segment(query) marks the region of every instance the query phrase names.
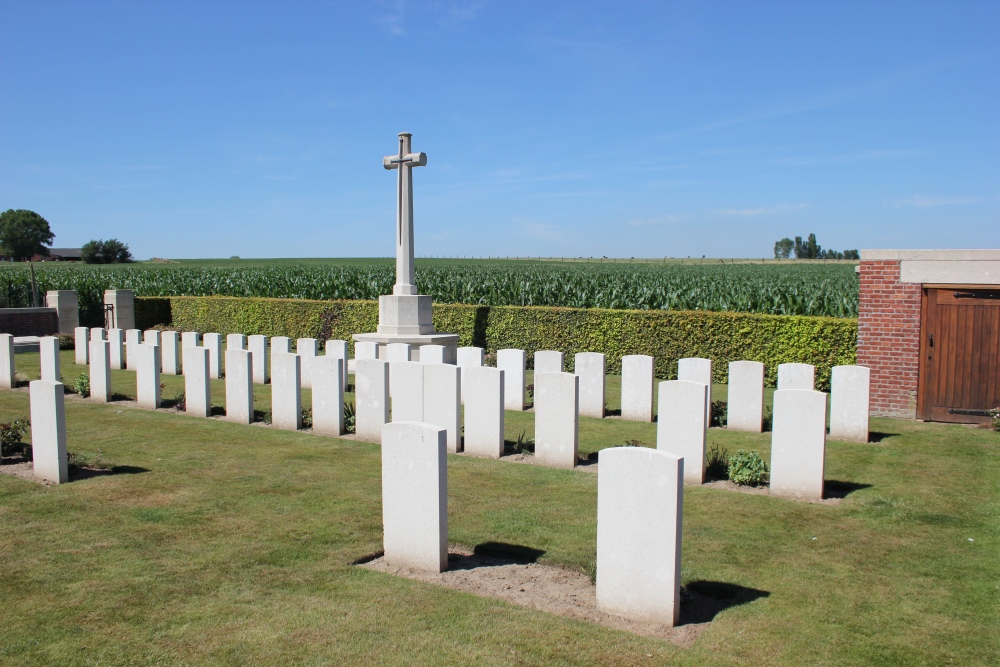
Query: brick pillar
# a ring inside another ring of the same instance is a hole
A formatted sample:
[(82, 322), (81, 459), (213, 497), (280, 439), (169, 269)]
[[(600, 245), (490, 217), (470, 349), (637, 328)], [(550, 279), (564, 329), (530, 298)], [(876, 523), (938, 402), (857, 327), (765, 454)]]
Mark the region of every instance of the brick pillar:
[(871, 413), (878, 415), (914, 418), (916, 413), (916, 399), (918, 380), (921, 294), (921, 284), (900, 282), (900, 262), (896, 260), (865, 260), (860, 263), (860, 290), (857, 353), (857, 364), (871, 368)]

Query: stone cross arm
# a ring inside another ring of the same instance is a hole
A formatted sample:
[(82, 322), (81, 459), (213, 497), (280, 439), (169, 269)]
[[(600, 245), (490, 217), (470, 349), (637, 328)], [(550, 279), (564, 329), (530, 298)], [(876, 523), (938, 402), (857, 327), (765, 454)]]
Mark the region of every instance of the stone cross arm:
[(421, 152), (409, 153), (402, 155), (385, 156), (383, 159), (383, 165), (386, 170), (398, 169), (400, 164), (405, 164), (411, 167), (427, 166), (427, 157), (425, 153)]

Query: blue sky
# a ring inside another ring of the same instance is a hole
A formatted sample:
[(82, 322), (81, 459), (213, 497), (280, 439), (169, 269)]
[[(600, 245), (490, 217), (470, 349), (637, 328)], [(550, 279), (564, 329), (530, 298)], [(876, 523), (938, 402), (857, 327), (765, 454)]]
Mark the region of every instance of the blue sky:
[(390, 256), (394, 251), (395, 173), (382, 170), (381, 157), (395, 151), (397, 131), (413, 132), (414, 149), (428, 153), (428, 166), (414, 170), (417, 255), (668, 256), (771, 256), (775, 239), (815, 232), (824, 248), (1000, 248), (1000, 2), (987, 2), (480, 2), (63, 2), (0, 0), (0, 91), (0, 209), (29, 208), (48, 218), (60, 247), (113, 236), (128, 243), (137, 257), (291, 257)]

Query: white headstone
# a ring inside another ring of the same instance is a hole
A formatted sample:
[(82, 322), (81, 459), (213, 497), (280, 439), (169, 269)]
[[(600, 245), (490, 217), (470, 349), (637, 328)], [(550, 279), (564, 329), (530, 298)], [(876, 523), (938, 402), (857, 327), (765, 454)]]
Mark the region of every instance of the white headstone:
[(603, 419), (605, 415), (606, 391), (606, 359), (604, 354), (591, 352), (576, 353), (574, 360), (574, 367), (575, 373), (579, 378), (580, 395), (579, 404), (581, 416)]
[(446, 435), (444, 429), (418, 422), (395, 422), (384, 425), (382, 433), (382, 496), (385, 562), (390, 565), (434, 572), (447, 570), (448, 554)]
[(166, 375), (171, 375), (175, 376), (181, 374), (181, 350), (179, 336), (179, 332), (173, 331), (163, 331), (160, 336), (160, 348), (162, 373)]
[(770, 489), (772, 494), (793, 497), (822, 499), (824, 488), (827, 395), (821, 392), (797, 389), (780, 389), (774, 392), (774, 399), (771, 452)]
[(185, 393), (185, 412), (190, 415), (201, 417), (209, 417), (211, 413), (211, 387), (209, 379), (209, 350), (200, 346), (183, 347), (184, 361)]
[(13, 389), (15, 384), (15, 356), (13, 342), (13, 335), (5, 333), (0, 334), (0, 388)]
[(136, 367), (134, 362), (132, 348), (142, 344), (142, 331), (138, 329), (127, 329), (125, 332), (125, 368), (134, 371)]
[(462, 451), (462, 434), (461, 427), (462, 411), (460, 401), (461, 371), (456, 365), (443, 363), (431, 364), (422, 361), (423, 371), (423, 422), (445, 429), (447, 433), (446, 441), (448, 453), (457, 453)]
[(524, 350), (516, 349), (504, 349), (496, 351), (497, 368), (504, 371), (505, 410), (523, 411), (525, 407), (526, 371), (526, 354)]
[(74, 332), (75, 365), (87, 365), (89, 362), (89, 329), (86, 327), (75, 327)]
[(654, 372), (655, 362), (653, 356), (641, 355), (627, 355), (622, 357), (621, 394), (621, 413), (622, 419), (634, 421), (653, 422)]
[(160, 375), (160, 347), (152, 344), (138, 344), (133, 346), (133, 362), (136, 372), (137, 403), (142, 407), (153, 409), (159, 408), (161, 400)]
[(346, 359), (328, 355), (315, 357), (312, 366), (312, 404), (313, 432), (338, 436), (344, 433), (344, 391), (342, 378)]
[(253, 373), (252, 380), (254, 384), (267, 384), (269, 380), (269, 360), (268, 337), (264, 335), (252, 335), (248, 337), (247, 348), (252, 355)]
[(142, 339), (142, 344), (150, 344), (160, 346), (161, 344), (161, 333), (159, 330), (151, 329), (143, 332)]
[(418, 362), (400, 361), (389, 363), (390, 387), (390, 394), (392, 398), (392, 421), (424, 421), (423, 414), (423, 366)]
[[(457, 366), (463, 369), (471, 367), (482, 367), (484, 362), (484, 352), (483, 348), (473, 347), (459, 347), (456, 354), (457, 362)], [(466, 392), (465, 383), (463, 383), (461, 400), (464, 405), (466, 398)]]
[(867, 443), (869, 435), (870, 368), (862, 366), (847, 365), (833, 367), (831, 377), (830, 412), (830, 431), (829, 435), (830, 439)]
[(363, 359), (355, 358), (355, 395), (356, 407), (355, 412), (356, 434), (359, 439), (372, 442), (379, 442), (381, 438), (382, 426), (389, 421), (390, 402), (389, 395), (389, 366), (387, 362), (377, 359)]
[(289, 430), (299, 430), (302, 426), (301, 389), (301, 360), (299, 355), (287, 353), (273, 353), (272, 358), (272, 424), (278, 428)]
[(61, 382), (60, 361), (59, 338), (55, 336), (39, 337), (40, 365), (40, 379), (55, 382)]
[(579, 376), (568, 373), (540, 373), (534, 377), (535, 417), (535, 457), (540, 464), (559, 468), (573, 468), (577, 465), (578, 450)]
[(495, 368), (482, 366), (470, 366), (461, 369), (461, 389), (465, 396), (464, 425), (464, 450), (466, 454), (500, 459), (504, 452), (504, 426), (505, 422), (504, 399), (504, 371)]
[(375, 342), (359, 341), (355, 343), (355, 360), (373, 360), (379, 358), (378, 351), (378, 344)]
[(125, 339), (123, 330), (115, 328), (107, 329), (107, 340), (109, 344), (110, 362), (111, 368), (117, 370), (125, 369)]
[(66, 429), (64, 399), (64, 384), (49, 380), (36, 380), (29, 383), (29, 392), (33, 469), (35, 476), (57, 484), (69, 482), (66, 440)]
[(312, 384), (311, 379), (312, 362), (318, 354), (318, 340), (314, 338), (299, 338), (296, 342), (296, 353), (300, 358), (302, 377), (302, 388), (311, 388)]
[(282, 353), (291, 353), (291, 340), (289, 337), (281, 336), (275, 336), (270, 339), (270, 347), (271, 355)]
[(445, 363), (445, 347), (441, 345), (424, 345), (419, 348), (420, 363), (427, 364), (441, 364)]
[(89, 357), (90, 357), (89, 372), (90, 397), (93, 401), (108, 403), (111, 399), (111, 387), (110, 342), (102, 340), (92, 340), (90, 344)]
[(729, 371), (727, 405), (727, 429), (733, 431), (761, 433), (763, 428), (765, 367), (763, 363), (752, 361), (734, 361), (729, 363)]
[(102, 328), (91, 328), (90, 331), (90, 341), (101, 340), (106, 340), (106, 331)]
[(342, 369), (342, 390), (346, 393), (348, 386), (348, 376), (349, 372), (348, 365), (349, 358), (348, 347), (348, 342), (344, 340), (334, 339), (326, 340), (325, 348), (326, 356), (341, 359), (343, 360)]
[(218, 379), (223, 377), (223, 359), (222, 338), (221, 334), (215, 333), (206, 333), (203, 337), (203, 347), (209, 351), (209, 369), (210, 379)]
[[(706, 405), (704, 418), (706, 429), (711, 426), (712, 379), (713, 375), (711, 359), (697, 358), (684, 358), (678, 360), (678, 380), (705, 384), (708, 388), (708, 400)], [(688, 468), (692, 467), (689, 460)]]
[(411, 361), (411, 345), (404, 343), (391, 343), (387, 345), (386, 352), (386, 358), (389, 363)]
[(600, 610), (637, 621), (673, 626), (679, 621), (680, 594), (684, 459), (671, 454), (642, 447), (616, 447), (601, 450), (599, 454), (597, 530), (596, 585), (597, 606)]
[(812, 391), (815, 386), (815, 369), (813, 365), (801, 363), (787, 363), (778, 365), (777, 390), (788, 389), (796, 389)]
[(181, 349), (182, 371), (185, 375), (187, 372), (187, 362), (188, 358), (187, 349), (194, 347), (201, 347), (201, 335), (197, 332), (181, 332)]
[(534, 353), (534, 374), (549, 372), (565, 372), (564, 357), (564, 353), (560, 351), (546, 350), (539, 350)]
[(245, 335), (237, 333), (226, 334), (226, 349), (228, 350), (232, 349), (243, 350), (247, 350), (247, 338)]
[(225, 353), (225, 362), (226, 420), (248, 425), (253, 422), (254, 412), (254, 404), (252, 374), (252, 353), (239, 347), (228, 348)]
[(704, 383), (675, 380), (659, 383), (659, 398), (657, 432), (657, 449), (681, 457), (686, 461), (684, 482), (690, 484), (700, 484), (704, 482), (706, 439), (706, 426), (704, 420), (704, 406), (708, 399), (708, 388)]

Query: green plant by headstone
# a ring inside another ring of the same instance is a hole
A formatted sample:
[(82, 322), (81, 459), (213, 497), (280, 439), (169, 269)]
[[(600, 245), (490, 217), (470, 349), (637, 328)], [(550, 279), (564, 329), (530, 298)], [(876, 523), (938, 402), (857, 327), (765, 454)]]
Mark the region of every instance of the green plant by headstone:
[(90, 397), (90, 388), (89, 373), (82, 373), (75, 379), (73, 387), (75, 392), (84, 398)]
[(710, 426), (721, 427), (725, 425), (727, 420), (727, 402), (719, 400), (711, 402), (711, 411)]
[(355, 404), (352, 402), (346, 402), (344, 405), (344, 428), (346, 433), (356, 433), (356, 413)]
[(769, 469), (766, 463), (757, 451), (740, 450), (729, 459), (728, 474), (730, 480), (739, 485), (755, 486), (767, 483), (769, 474)]
[(0, 456), (9, 456), (24, 451), (24, 446), (20, 439), (28, 432), (30, 425), (28, 418), (24, 417), (5, 423), (0, 423)]
[(720, 479), (724, 479), (728, 477), (730, 462), (727, 448), (720, 448), (717, 443), (713, 443), (706, 453), (706, 475), (713, 478)]

